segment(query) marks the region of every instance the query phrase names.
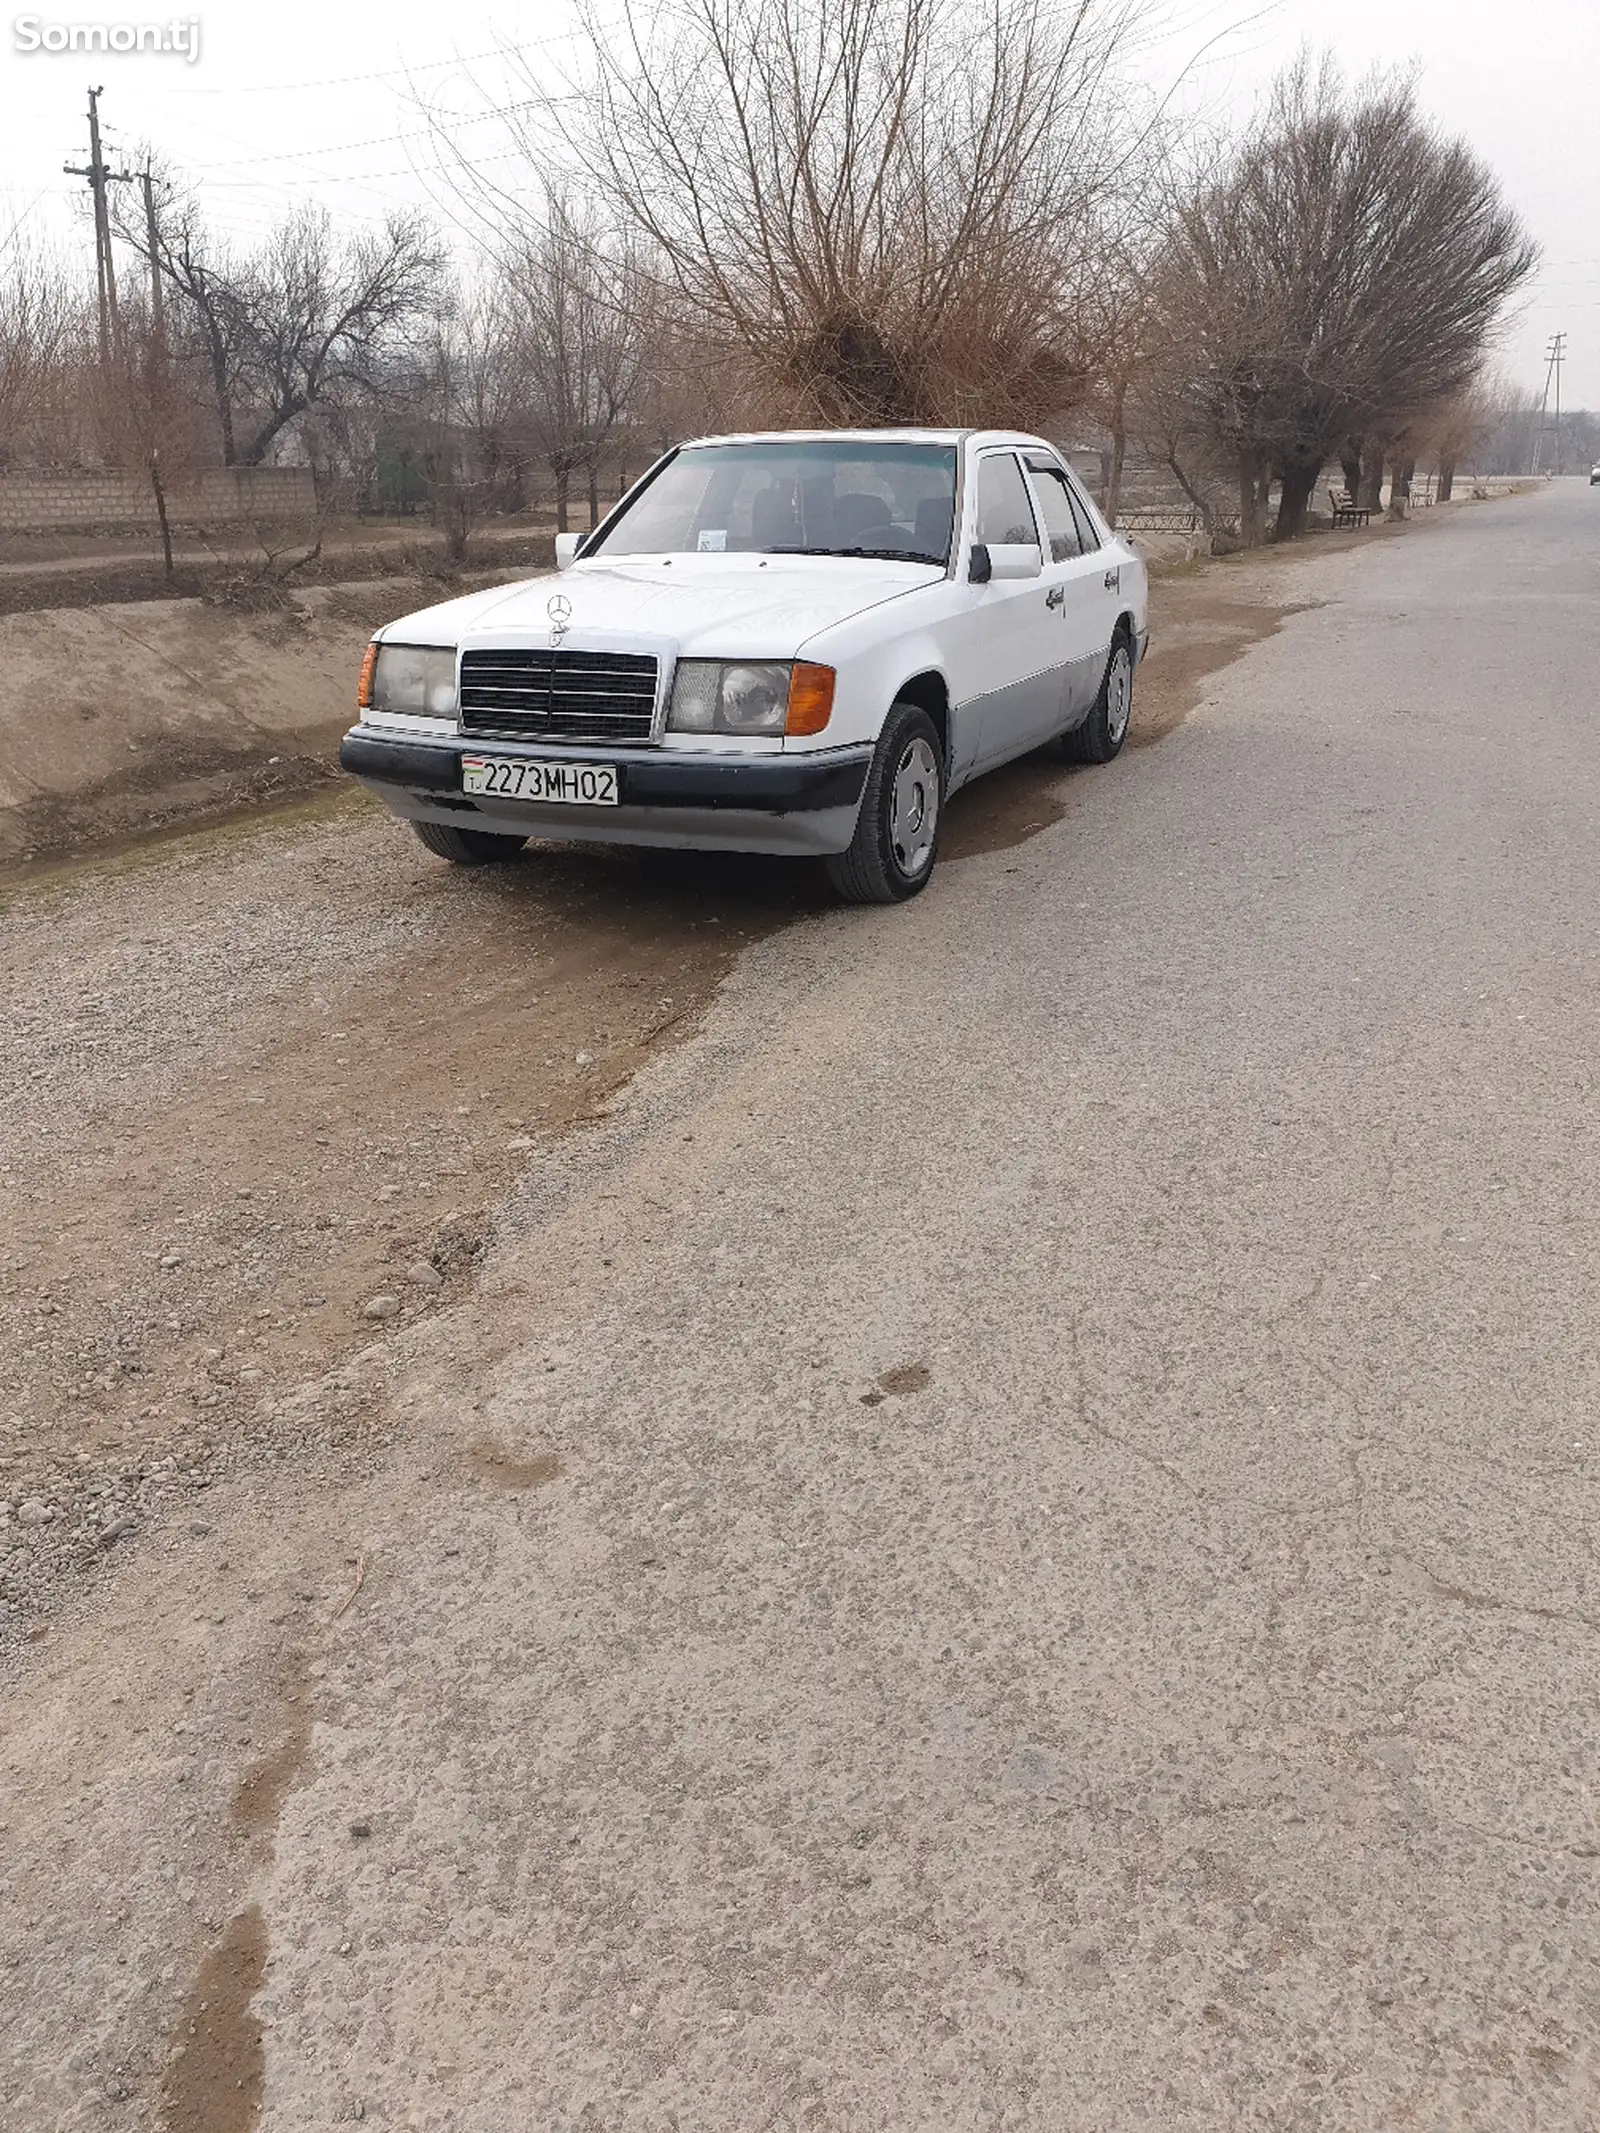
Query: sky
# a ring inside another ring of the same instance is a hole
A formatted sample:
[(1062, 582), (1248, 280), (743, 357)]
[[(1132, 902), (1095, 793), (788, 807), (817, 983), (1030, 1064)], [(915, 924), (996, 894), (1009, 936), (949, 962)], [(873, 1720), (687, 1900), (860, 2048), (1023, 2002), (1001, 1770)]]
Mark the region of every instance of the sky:
[[(378, 219), (389, 209), (420, 205), (459, 216), (421, 112), (424, 101), (448, 114), (460, 149), (511, 175), (518, 169), (492, 111), (513, 47), (543, 83), (556, 88), (577, 53), (575, 0), (538, 0), (516, 9), (469, 0), (340, 0), (203, 0), (192, 18), (113, 12), (88, 0), (54, 0), (10, 14), (0, 44), (0, 248), (28, 240), (91, 245), (74, 203), (84, 189), (61, 165), (87, 161), (86, 88), (99, 84), (108, 157), (132, 156), (146, 139), (198, 183), (210, 219), (244, 238), (261, 234), (288, 204), (319, 200), (343, 223)], [(1349, 75), (1377, 66), (1415, 66), (1424, 108), (1489, 159), (1546, 254), (1541, 274), (1506, 333), (1501, 366), (1522, 385), (1542, 386), (1549, 336), (1567, 332), (1562, 404), (1600, 408), (1600, 4), (1591, 0), (1337, 0), (1153, 0), (1135, 63), (1151, 88), (1194, 118), (1225, 125), (1249, 117), (1274, 74), (1304, 46), (1333, 47)], [(157, 23), (184, 49), (98, 55), (47, 50), (47, 25)]]

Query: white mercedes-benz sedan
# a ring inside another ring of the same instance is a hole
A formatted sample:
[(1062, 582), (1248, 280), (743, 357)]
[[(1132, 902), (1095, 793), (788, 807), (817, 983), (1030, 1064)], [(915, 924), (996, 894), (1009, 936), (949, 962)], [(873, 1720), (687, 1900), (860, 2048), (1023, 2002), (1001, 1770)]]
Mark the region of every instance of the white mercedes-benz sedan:
[(863, 430), (726, 436), (685, 444), (666, 454), (589, 534), (557, 536), (557, 574), (452, 600), (388, 625), (368, 648), (359, 691), (360, 722), (344, 737), (340, 760), (442, 857), (465, 866), (511, 858), (532, 837), (822, 855), (838, 893), (855, 902), (895, 902), (919, 892), (934, 869), (944, 801), (957, 786), (1053, 739), (1077, 762), (1106, 763), (1123, 747), (1135, 672), (1147, 641), (1147, 572), (1141, 557), (1110, 530), (1061, 457), (1038, 437), (990, 431)]

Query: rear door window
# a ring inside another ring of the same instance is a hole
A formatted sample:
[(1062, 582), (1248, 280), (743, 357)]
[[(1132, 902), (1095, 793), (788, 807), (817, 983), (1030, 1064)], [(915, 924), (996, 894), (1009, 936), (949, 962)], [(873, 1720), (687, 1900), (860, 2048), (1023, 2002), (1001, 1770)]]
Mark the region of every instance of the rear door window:
[(1066, 483), (1067, 491), (1077, 525), (1083, 554), (1091, 554), (1102, 546), (1101, 537), (1090, 511), (1073, 481), (1068, 477)]
[(1083, 552), (1083, 538), (1064, 471), (1054, 460), (1040, 455), (1029, 455), (1027, 463), (1033, 486), (1049, 537), (1051, 561), (1060, 563), (1076, 557)]

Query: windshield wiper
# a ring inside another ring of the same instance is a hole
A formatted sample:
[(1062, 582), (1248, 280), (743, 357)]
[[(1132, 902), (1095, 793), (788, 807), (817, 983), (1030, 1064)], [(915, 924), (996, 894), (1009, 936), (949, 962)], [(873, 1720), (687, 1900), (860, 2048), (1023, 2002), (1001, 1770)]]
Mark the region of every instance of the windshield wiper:
[(948, 558), (922, 552), (856, 545), (844, 546), (817, 546), (773, 545), (767, 553), (803, 556), (833, 556), (869, 559), (911, 561), (945, 567)]

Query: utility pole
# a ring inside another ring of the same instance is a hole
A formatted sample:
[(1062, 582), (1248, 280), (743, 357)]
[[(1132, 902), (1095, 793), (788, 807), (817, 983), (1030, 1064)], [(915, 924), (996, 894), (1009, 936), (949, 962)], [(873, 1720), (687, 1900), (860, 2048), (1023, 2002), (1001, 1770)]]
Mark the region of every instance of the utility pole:
[(1547, 369), (1539, 410), (1539, 426), (1536, 436), (1531, 473), (1539, 474), (1546, 431), (1550, 426), (1547, 418), (1553, 389), (1555, 410), (1554, 421), (1554, 440), (1555, 474), (1563, 473), (1560, 422), (1561, 400), (1561, 372), (1567, 335), (1564, 330), (1550, 336), (1546, 351)]
[(132, 173), (109, 171), (102, 157), (97, 103), (103, 88), (90, 88), (88, 111), (91, 152), (88, 167), (63, 165), (64, 173), (83, 177), (88, 181), (93, 197), (96, 246), (100, 357), (103, 365), (109, 363), (113, 347), (121, 344), (106, 187), (112, 182), (131, 182)]
[(1558, 476), (1563, 473), (1561, 439), (1561, 372), (1564, 359), (1564, 348), (1566, 333), (1562, 331), (1554, 335), (1551, 344), (1551, 352), (1555, 375), (1555, 436), (1556, 472)]
[(154, 341), (158, 348), (165, 348), (164, 303), (158, 245), (158, 230), (152, 173), (147, 169), (140, 174), (143, 191), (151, 285), (152, 327)]
[[(148, 257), (151, 281), (151, 332), (148, 357), (148, 386), (151, 404), (157, 420), (164, 398), (166, 355), (164, 308), (153, 175), (148, 168), (139, 174), (143, 190)], [(167, 577), (174, 575), (173, 546), (158, 443), (151, 442), (148, 460), (149, 475), (156, 504)]]

